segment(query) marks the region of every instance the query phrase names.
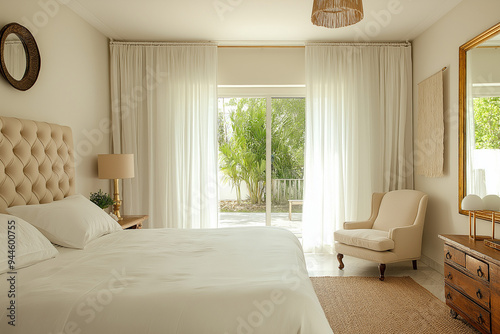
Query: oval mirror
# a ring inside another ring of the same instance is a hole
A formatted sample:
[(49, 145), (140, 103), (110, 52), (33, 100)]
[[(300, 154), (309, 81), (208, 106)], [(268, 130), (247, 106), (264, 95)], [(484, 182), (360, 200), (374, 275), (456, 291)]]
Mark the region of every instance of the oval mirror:
[[(12, 23), (7, 25), (0, 30), (0, 74), (15, 88), (24, 91), (32, 87), (35, 83), (39, 75), (41, 60), (37, 44), (32, 34), (24, 27), (16, 23)], [(22, 51), (15, 46), (12, 48), (8, 45), (15, 45), (18, 43), (19, 40), (22, 46)], [(24, 62), (18, 58), (24, 54)]]
[(26, 54), (24, 46), (18, 36), (14, 34), (11, 34), (7, 36), (4, 48), (3, 56), (7, 70), (10, 74), (15, 80), (20, 81), (24, 77), (26, 69)]
[[(468, 215), (468, 211), (461, 209), (461, 201), (466, 195), (473, 194), (482, 197), (492, 194), (500, 196), (500, 57), (500, 24), (497, 24), (460, 47), (459, 52), (459, 213)], [(478, 212), (477, 217), (490, 220), (491, 215)]]

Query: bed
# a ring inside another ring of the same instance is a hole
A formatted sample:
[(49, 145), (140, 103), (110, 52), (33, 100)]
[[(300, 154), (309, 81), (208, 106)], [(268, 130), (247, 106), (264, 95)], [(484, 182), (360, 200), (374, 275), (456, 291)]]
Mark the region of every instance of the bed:
[[(72, 225), (90, 210), (76, 211), (75, 215), (63, 213), (66, 225), (71, 225), (67, 235), (55, 248), (45, 237), (51, 240), (63, 227), (52, 233), (37, 221), (44, 214), (49, 214), (51, 224), (58, 219), (59, 209), (64, 211), (68, 204), (87, 200), (75, 194), (74, 162), (71, 129), (53, 124), (0, 117), (0, 213), (4, 230), (14, 222), (21, 236), (36, 235), (38, 241), (23, 245), (23, 240), (17, 240), (16, 249), (19, 261), (24, 261), (22, 268), (12, 267), (0, 275), (0, 333), (149, 333), (201, 334), (206, 333), (283, 333), (320, 334), (332, 333), (309, 279), (301, 246), (296, 237), (289, 231), (276, 228), (239, 228), (196, 230), (159, 229), (123, 230), (113, 227), (104, 233), (87, 238), (82, 244), (78, 225)], [(44, 247), (45, 258), (35, 260), (20, 253), (29, 247)], [(0, 255), (6, 259), (13, 254), (4, 251), (11, 245), (8, 233), (4, 233)], [(0, 267), (6, 263), (5, 259), (0, 259)], [(78, 241), (70, 239), (78, 233)], [(29, 210), (31, 215), (22, 215)]]

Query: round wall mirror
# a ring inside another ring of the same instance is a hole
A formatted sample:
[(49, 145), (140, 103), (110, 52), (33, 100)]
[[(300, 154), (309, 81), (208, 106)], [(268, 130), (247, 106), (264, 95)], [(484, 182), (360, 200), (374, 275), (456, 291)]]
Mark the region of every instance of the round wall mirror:
[(7, 25), (0, 30), (0, 72), (5, 79), (15, 88), (24, 91), (32, 87), (37, 80), (40, 69), (41, 62), (39, 50), (33, 35), (24, 27), (16, 23), (12, 23)]

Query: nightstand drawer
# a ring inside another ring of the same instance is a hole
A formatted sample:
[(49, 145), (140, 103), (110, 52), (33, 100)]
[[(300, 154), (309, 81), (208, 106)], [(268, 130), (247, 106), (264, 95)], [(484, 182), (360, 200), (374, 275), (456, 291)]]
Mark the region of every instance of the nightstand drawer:
[(487, 333), (491, 333), (491, 316), (489, 312), (481, 307), (447, 284), (445, 284), (445, 292), (446, 304), (456, 311), (467, 320), (475, 327), (480, 330)]
[(448, 245), (445, 245), (444, 248), (445, 260), (453, 262), (463, 267), (467, 266), (466, 265), (466, 257), (465, 253), (459, 250)]
[(483, 261), (479, 260), (468, 255), (466, 257), (466, 269), (471, 272), (474, 276), (479, 278), (483, 280), (489, 281), (489, 268), (488, 264)]
[(459, 271), (447, 264), (445, 264), (445, 270), (444, 274), (446, 283), (451, 285), (456, 289), (466, 294), (469, 298), (473, 300), (480, 305), (488, 309), (491, 307), (491, 300), (490, 291), (489, 287), (480, 280), (474, 279)]

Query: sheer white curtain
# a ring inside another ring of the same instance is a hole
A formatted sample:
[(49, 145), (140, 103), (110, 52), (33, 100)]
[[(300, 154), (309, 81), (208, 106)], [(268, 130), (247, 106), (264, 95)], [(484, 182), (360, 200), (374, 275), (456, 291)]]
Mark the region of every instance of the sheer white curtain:
[(217, 68), (217, 46), (213, 44), (140, 44), (111, 42), (110, 46), (111, 60), (111, 80), (113, 143), (113, 153), (134, 153), (136, 163), (136, 178), (123, 181), (124, 213), (149, 213), (149, 227), (208, 228), (217, 226), (217, 86), (216, 78)]
[(306, 105), (305, 195), (303, 226), (303, 242), (305, 251), (322, 252), (333, 252), (334, 245), (333, 232), (341, 227), (344, 221), (369, 218), (372, 193), (413, 187), (412, 116), (412, 80), (411, 47), (407, 45), (340, 45), (308, 44), (306, 48), (306, 82), (307, 86)]
[(20, 40), (7, 40), (4, 45), (4, 59), (6, 67), (11, 75), (14, 79), (19, 80), (23, 78), (26, 68), (26, 55), (24, 47)]

